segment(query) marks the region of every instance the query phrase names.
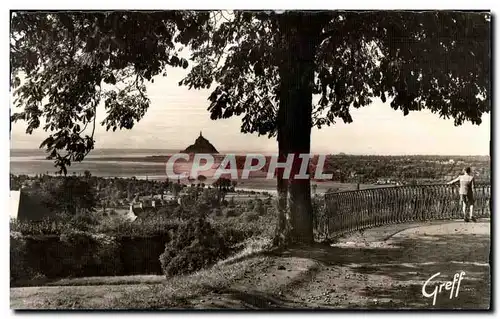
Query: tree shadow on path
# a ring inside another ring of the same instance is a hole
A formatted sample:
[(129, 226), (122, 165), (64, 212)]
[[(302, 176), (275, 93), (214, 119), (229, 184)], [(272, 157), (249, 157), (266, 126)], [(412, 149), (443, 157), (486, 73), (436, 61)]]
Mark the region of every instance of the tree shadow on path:
[[(434, 309), (489, 309), (491, 292), (489, 259), (490, 253), (490, 236), (475, 234), (448, 234), (444, 235), (425, 236), (417, 239), (403, 237), (391, 241), (391, 247), (371, 248), (354, 248), (321, 246), (296, 248), (283, 251), (279, 255), (313, 259), (325, 265), (340, 267), (344, 266), (349, 268), (354, 273), (353, 278), (365, 278), (366, 283), (360, 294), (371, 301), (363, 305), (351, 305), (350, 308), (369, 308), (388, 309), (413, 308)], [(424, 298), (422, 291), (422, 286), (433, 274), (441, 273), (427, 285), (427, 292), (431, 293), (437, 284), (453, 280), (453, 276), (463, 271), (465, 275), (460, 287), (458, 296), (450, 299), (450, 291), (443, 290), (436, 298), (436, 304), (432, 305), (432, 298)], [(374, 285), (368, 278), (374, 275), (385, 279), (386, 284), (380, 285)], [(345, 284), (351, 279), (345, 279)]]
[[(486, 310), (490, 308), (490, 234), (454, 232), (452, 224), (451, 233), (434, 235), (421, 234), (417, 236), (396, 236), (380, 242), (372, 242), (357, 247), (320, 244), (264, 253), (271, 260), (262, 268), (253, 272), (258, 278), (251, 280), (246, 280), (222, 289), (214, 289), (208, 286), (204, 288), (211, 293), (204, 296), (204, 303), (199, 303), (191, 298), (190, 305), (202, 309), (253, 309), (258, 310), (337, 309), (421, 309), (425, 310), (440, 309), (463, 309)], [(430, 282), (426, 291), (432, 292), (437, 284), (453, 280), (453, 276), (463, 271), (465, 275), (460, 287), (458, 296), (450, 299), (450, 291), (445, 290), (437, 296), (435, 306), (431, 298), (425, 298), (422, 293), (422, 287), (427, 280), (436, 273), (441, 273)], [(287, 280), (279, 280), (280, 273), (277, 269), (280, 264), (287, 268), (281, 272), (296, 271), (296, 276), (286, 276)], [(304, 262), (311, 268), (299, 267), (297, 263)]]

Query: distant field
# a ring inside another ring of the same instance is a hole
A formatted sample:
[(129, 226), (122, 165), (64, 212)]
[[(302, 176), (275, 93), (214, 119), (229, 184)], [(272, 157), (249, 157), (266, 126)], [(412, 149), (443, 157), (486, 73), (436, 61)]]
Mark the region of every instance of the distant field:
[[(277, 183), (275, 179), (270, 179), (256, 178), (254, 179), (242, 180), (238, 181), (237, 189), (242, 188), (253, 189), (257, 190), (270, 191), (275, 192), (277, 187)], [(311, 184), (313, 185), (317, 185), (316, 193), (324, 193), (329, 189), (333, 189), (339, 191), (343, 191), (356, 190), (356, 183), (343, 183), (332, 181), (322, 182), (318, 182), (312, 181)], [(360, 189), (365, 189), (387, 187), (390, 185), (361, 184), (360, 185)]]

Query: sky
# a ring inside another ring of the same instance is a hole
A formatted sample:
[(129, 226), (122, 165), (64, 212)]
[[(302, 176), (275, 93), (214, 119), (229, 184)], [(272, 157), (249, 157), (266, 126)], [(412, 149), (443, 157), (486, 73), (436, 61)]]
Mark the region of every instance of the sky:
[[(490, 139), (490, 114), (483, 115), (483, 123), (479, 126), (466, 123), (459, 127), (455, 127), (452, 119), (447, 120), (427, 111), (412, 112), (406, 117), (402, 112), (393, 110), (389, 105), (390, 101), (383, 103), (377, 99), (370, 105), (360, 109), (351, 109), (353, 123), (345, 124), (339, 119), (335, 125), (313, 130), (311, 137), (311, 152), (316, 153), (336, 154), (341, 152), (350, 154), (399, 155), (426, 154), (431, 155), (489, 155)], [(274, 153), (278, 150), (276, 140), (254, 134), (241, 133), (241, 118), (235, 117), (229, 119), (211, 120), (207, 109), (209, 105), (209, 90), (190, 90), (186, 87), (179, 87), (178, 83), (189, 71), (178, 68), (170, 68), (167, 77), (156, 77), (154, 83), (147, 85), (151, 105), (145, 116), (132, 130), (112, 131), (106, 132), (105, 127), (97, 126), (95, 134), (96, 148), (177, 149), (183, 149), (194, 142), (200, 131), (221, 152), (257, 152)], [(11, 148), (37, 148), (48, 134), (41, 129), (28, 136), (25, 132), (26, 125), (21, 122), (13, 124), (11, 135)], [(104, 107), (98, 108), (98, 122), (105, 117)]]

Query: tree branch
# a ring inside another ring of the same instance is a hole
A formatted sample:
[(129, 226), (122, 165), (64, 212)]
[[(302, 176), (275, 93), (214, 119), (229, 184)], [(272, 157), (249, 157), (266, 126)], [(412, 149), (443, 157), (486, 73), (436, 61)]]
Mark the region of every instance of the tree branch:
[(228, 11), (226, 10), (221, 10), (220, 13), (223, 18), (228, 22), (232, 22), (224, 16), (223, 11)]
[(87, 127), (89, 122), (86, 122), (84, 128), (77, 134), (79, 135), (85, 131)]
[(136, 76), (135, 85), (136, 87), (143, 99), (147, 101), (148, 100), (149, 100), (143, 93), (139, 86), (138, 81), (139, 77), (139, 73), (138, 72)]
[(90, 137), (93, 139), (95, 131), (96, 123), (97, 113), (96, 115), (97, 104), (97, 102), (95, 106), (94, 105), (94, 110), (93, 125), (92, 132)]
[(329, 30), (331, 31), (324, 32), (319, 35), (319, 40), (322, 42), (326, 40), (330, 37), (334, 35), (336, 32), (336, 30)]

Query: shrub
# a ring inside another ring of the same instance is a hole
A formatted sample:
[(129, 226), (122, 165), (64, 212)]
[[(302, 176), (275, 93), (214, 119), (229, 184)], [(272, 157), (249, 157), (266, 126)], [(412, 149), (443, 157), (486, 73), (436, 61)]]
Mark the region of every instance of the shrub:
[(66, 246), (66, 253), (61, 256), (65, 261), (67, 267), (66, 271), (69, 276), (106, 275), (115, 275), (120, 273), (120, 268), (119, 247), (116, 242), (114, 237), (102, 234), (96, 234), (80, 231), (71, 231), (60, 235), (60, 242)]
[(185, 209), (181, 206), (177, 206), (173, 211), (172, 216), (176, 218), (183, 218), (185, 214)]
[(17, 232), (10, 232), (10, 278), (11, 284), (19, 280), (26, 279), (31, 279), (35, 276), (35, 271), (31, 268), (27, 261), (28, 254), (26, 248), (26, 241), (23, 237), (21, 233)]
[(209, 213), (210, 209), (210, 208), (207, 203), (203, 202), (198, 202), (195, 209), (196, 210), (195, 213), (199, 215), (205, 215)]
[(222, 216), (222, 210), (219, 208), (214, 208), (211, 210), (211, 214), (214, 216), (218, 217)]
[(167, 276), (192, 272), (206, 267), (227, 256), (230, 251), (221, 233), (216, 230), (205, 218), (198, 218), (180, 226), (178, 230), (170, 242), (166, 244), (164, 253), (160, 255), (160, 261), (164, 274)]
[(225, 218), (226, 217), (233, 217), (238, 216), (240, 215), (237, 209), (233, 208), (226, 208), (224, 211)]
[(242, 214), (242, 217), (246, 220), (244, 221), (250, 222), (255, 221), (259, 219), (259, 214), (255, 213), (257, 212), (251, 212), (249, 211)]
[(72, 225), (65, 221), (57, 219), (48, 219), (48, 218), (41, 221), (30, 221), (10, 220), (10, 228), (11, 232), (18, 232), (24, 235), (58, 235), (67, 230), (72, 229)]
[(270, 196), (266, 198), (265, 203), (267, 205), (273, 205), (272, 196), (271, 198)]
[(255, 202), (255, 204), (253, 210), (258, 216), (261, 216), (265, 214), (266, 212), (266, 211), (264, 207), (263, 203), (261, 199), (257, 199)]
[(274, 214), (270, 215), (265, 215), (256, 220), (255, 219), (251, 221), (245, 220), (244, 214), (240, 216), (214, 220), (213, 225), (222, 232), (227, 243), (230, 243), (231, 245), (239, 243), (253, 236), (273, 237), (276, 225), (277, 215)]
[(106, 235), (70, 230), (58, 236), (50, 235), (35, 236), (31, 235), (25, 236), (15, 232), (11, 232), (11, 285), (27, 280), (46, 278), (55, 278), (108, 275), (118, 275), (122, 273), (120, 254), (120, 247), (114, 238)]
[(212, 207), (216, 207), (219, 205), (217, 193), (217, 190), (213, 189), (204, 189), (202, 194), (202, 198), (205, 203)]
[(91, 229), (93, 225), (94, 226), (99, 224), (99, 219), (95, 213), (80, 213), (73, 216), (69, 217), (69, 222), (73, 229), (78, 230), (87, 231)]
[(277, 215), (277, 208), (274, 206), (268, 206), (266, 207), (265, 208), (265, 214), (268, 215)]
[(140, 237), (159, 236), (167, 234), (173, 229), (175, 230), (181, 222), (177, 219), (170, 218), (165, 216), (150, 216), (152, 217), (141, 219), (137, 218), (134, 222), (118, 219), (109, 220), (94, 227), (94, 232), (108, 234), (114, 236), (135, 236)]
[(255, 205), (254, 201), (253, 200), (249, 200), (248, 202), (247, 200), (247, 209), (251, 211), (252, 210), (254, 209)]
[[(163, 273), (159, 258), (158, 257), (165, 251), (165, 243), (169, 241), (173, 236), (170, 234), (162, 234), (164, 235), (144, 236), (124, 236), (117, 238), (120, 246), (120, 256), (121, 266), (125, 275), (148, 274), (153, 274), (160, 275)], [(175, 232), (175, 230), (171, 230), (171, 234)]]
[(92, 271), (98, 275), (118, 275), (122, 273), (122, 266), (120, 258), (120, 245), (114, 236), (111, 236), (103, 234), (93, 234), (92, 236), (98, 245), (97, 244), (97, 249), (92, 256)]

